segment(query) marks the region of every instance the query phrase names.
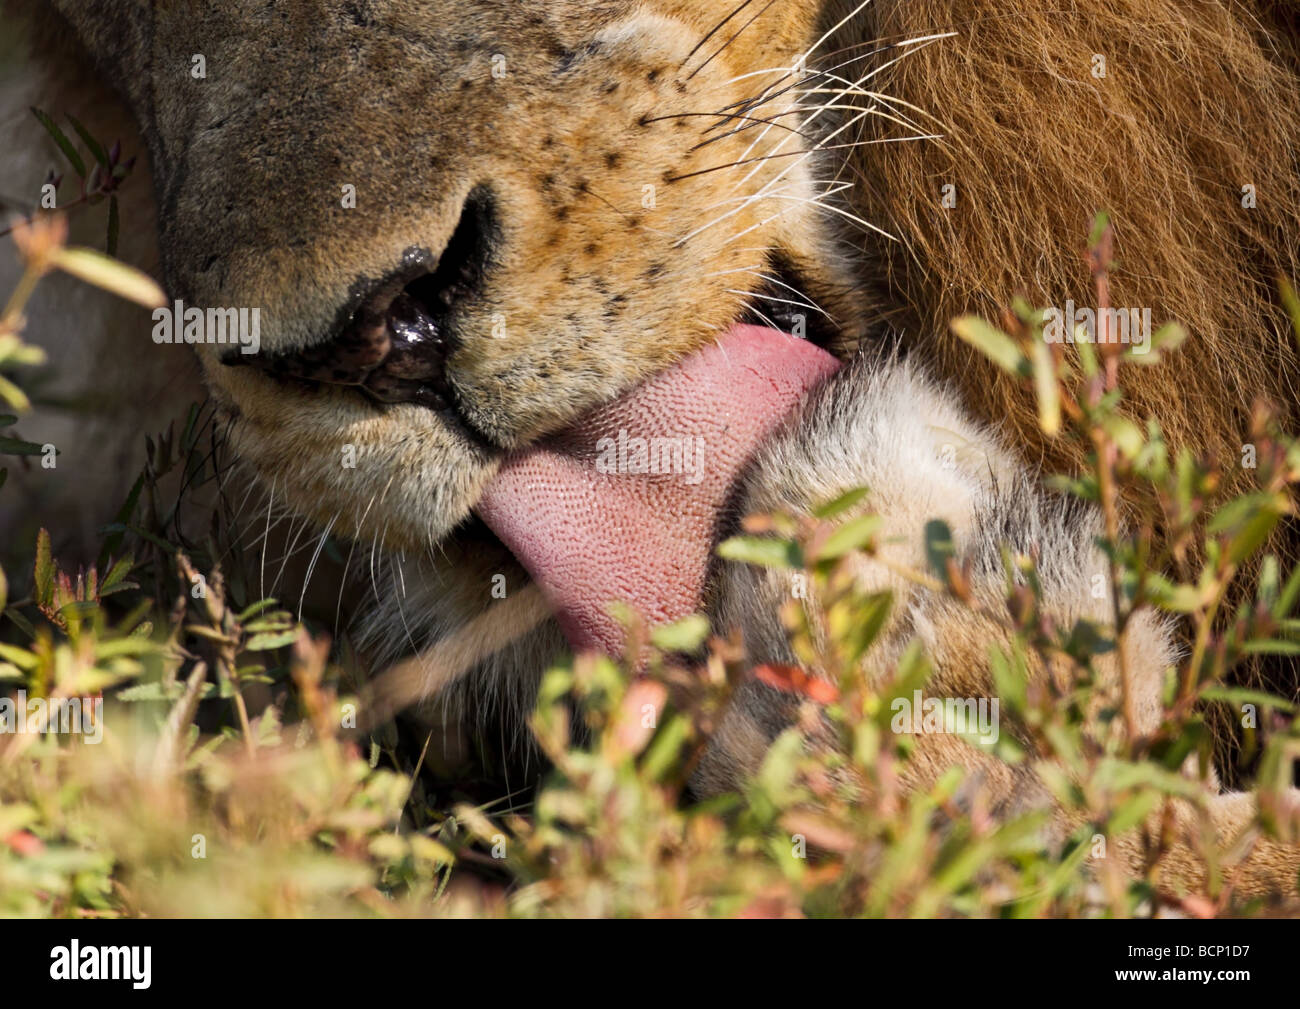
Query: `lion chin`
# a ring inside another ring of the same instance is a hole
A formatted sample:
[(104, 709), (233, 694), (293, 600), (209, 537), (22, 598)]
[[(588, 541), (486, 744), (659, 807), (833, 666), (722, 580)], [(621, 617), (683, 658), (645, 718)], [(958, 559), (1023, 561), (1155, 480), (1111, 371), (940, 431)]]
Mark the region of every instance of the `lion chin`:
[[(855, 573), (866, 590), (892, 589), (897, 600), (868, 673), (883, 676), (909, 641), (921, 640), (935, 668), (931, 690), (969, 698), (994, 693), (987, 650), (1006, 630), (893, 573), (917, 565), (926, 521), (944, 519), (981, 600), (1001, 599), (1000, 543), (1041, 557), (1044, 604), (1059, 621), (1106, 617), (1087, 574), (1099, 568), (1096, 513), (1041, 490), (1035, 466), (1077, 470), (1083, 451), (1041, 435), (1031, 396), (949, 335), (951, 317), (995, 313), (1020, 293), (1037, 305), (1088, 304), (1091, 279), (1076, 247), (1100, 207), (1120, 221), (1114, 302), (1185, 320), (1195, 337), (1178, 357), (1137, 377), (1131, 409), (1160, 417), (1170, 445), (1235, 458), (1257, 397), (1271, 399), (1291, 423), (1300, 375), (1273, 288), (1275, 275), (1300, 276), (1300, 47), (1275, 3), (1087, 0), (1041, 15), (1008, 0), (772, 3), (554, 0), (527, 6), (432, 0), (419, 3), (129, 4), (99, 0), (12, 1), (60, 83), (98, 67), (82, 119), (133, 122), (148, 153), (158, 245), (122, 250), (190, 305), (259, 311), (258, 353), (200, 344), (202, 375), (238, 459), (275, 501), (319, 528), (378, 548), (391, 588), (364, 621), (361, 640), (379, 665), (429, 653), (492, 621), (498, 586), (544, 603), (466, 652), (439, 699), (471, 721), (491, 696), (527, 711), (544, 665), (565, 647), (618, 649), (603, 603), (619, 594), (656, 622), (707, 607), (716, 626), (741, 629), (754, 662), (793, 662), (775, 616), (789, 588), (752, 568), (710, 565), (710, 551), (744, 512), (803, 511), (861, 485), (890, 545)], [(739, 692), (692, 784), (701, 795), (733, 787), (751, 773), (793, 714), (781, 693), (752, 681)], [(949, 736), (922, 736), (907, 785), (923, 789), (953, 763), (971, 766), (1003, 815), (1054, 802), (1032, 772), (982, 758)], [(1163, 674), (1181, 650), (1176, 628), (1146, 612), (1134, 619), (1126, 645), (1141, 731), (1155, 730)], [(1238, 893), (1294, 892), (1300, 851), (1264, 841), (1233, 871)], [(1175, 808), (1179, 839), (1167, 861), (1183, 885), (1197, 886), (1205, 869), (1186, 842), (1196, 818), (1192, 806)], [(1215, 830), (1228, 839), (1253, 817), (1250, 797), (1228, 792), (1208, 799)], [(1136, 832), (1118, 845), (1130, 871), (1143, 868)], [(1119, 690), (1118, 663), (1103, 658), (1101, 695)], [(1057, 810), (1048, 843), (1061, 843), (1076, 826)], [(17, 103), (31, 83), (5, 87)]]

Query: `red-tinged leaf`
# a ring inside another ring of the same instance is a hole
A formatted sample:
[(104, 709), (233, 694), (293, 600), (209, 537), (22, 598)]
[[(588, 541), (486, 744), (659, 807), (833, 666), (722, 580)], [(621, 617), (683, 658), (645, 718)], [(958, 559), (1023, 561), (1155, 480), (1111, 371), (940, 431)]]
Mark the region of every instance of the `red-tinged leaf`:
[(788, 693), (800, 694), (822, 704), (831, 704), (839, 699), (838, 689), (834, 684), (810, 675), (800, 667), (781, 664), (762, 664), (754, 670), (755, 677), (763, 683)]
[(4, 838), (4, 843), (16, 853), (25, 857), (34, 857), (44, 852), (45, 846), (39, 838), (27, 831), (20, 830), (12, 833)]
[(1207, 897), (1195, 894), (1191, 894), (1181, 899), (1182, 909), (1195, 918), (1210, 919), (1217, 917), (1219, 910), (1218, 906)]
[(652, 680), (637, 680), (629, 685), (609, 739), (608, 752), (615, 757), (639, 754), (654, 735), (667, 699), (667, 689), (663, 684)]
[(794, 811), (787, 814), (781, 818), (781, 825), (790, 835), (801, 835), (816, 848), (840, 855), (847, 855), (859, 846), (859, 840), (853, 833), (834, 822), (831, 818), (804, 811)]
[(797, 919), (805, 917), (798, 906), (791, 900), (782, 896), (757, 896), (736, 914), (739, 919)]
[(53, 562), (50, 537), (48, 531), (43, 528), (38, 533), (34, 571), (35, 600), (41, 607), (47, 607), (52, 603), (54, 595), (54, 575), (55, 571)]

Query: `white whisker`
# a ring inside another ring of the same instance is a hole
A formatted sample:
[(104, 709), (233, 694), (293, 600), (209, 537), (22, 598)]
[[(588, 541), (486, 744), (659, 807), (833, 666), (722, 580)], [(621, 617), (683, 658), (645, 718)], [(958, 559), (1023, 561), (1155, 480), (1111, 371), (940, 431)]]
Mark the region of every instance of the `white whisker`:
[(319, 558), (330, 533), (339, 517), (337, 511), (329, 521), (320, 537), (316, 548), (309, 563), (303, 583), (298, 610), (298, 619), (301, 623), (306, 593)]

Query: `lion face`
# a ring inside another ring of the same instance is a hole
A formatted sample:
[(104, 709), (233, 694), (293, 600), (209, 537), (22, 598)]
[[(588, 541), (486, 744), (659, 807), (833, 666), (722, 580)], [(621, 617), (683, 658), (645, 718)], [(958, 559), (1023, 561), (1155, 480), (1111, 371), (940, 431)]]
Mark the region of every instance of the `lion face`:
[(97, 58), (112, 71), (148, 136), (160, 215), (164, 276), (173, 294), (196, 306), (259, 308), (261, 353), (251, 360), (220, 346), (201, 349), (209, 385), (231, 419), (233, 444), (293, 510), (398, 548), (435, 542), (467, 516), (504, 453), (533, 442), (709, 342), (753, 309), (767, 318), (804, 301), (842, 323), (853, 316), (854, 287), (819, 202), (827, 187), (809, 150), (830, 128), (813, 114), (792, 70), (814, 38), (815, 4), (737, 6), (732, 0), (685, 3), (454, 0), (122, 5), (79, 1), (64, 12)]

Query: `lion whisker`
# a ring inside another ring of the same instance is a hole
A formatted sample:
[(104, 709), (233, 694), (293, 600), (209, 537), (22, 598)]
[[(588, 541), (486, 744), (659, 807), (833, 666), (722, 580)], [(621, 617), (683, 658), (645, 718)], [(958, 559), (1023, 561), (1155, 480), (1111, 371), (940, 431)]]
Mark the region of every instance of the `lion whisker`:
[(733, 9), (728, 15), (705, 34), (686, 56), (678, 66), (679, 70), (684, 67), (689, 60), (719, 31), (731, 20), (743, 11), (754, 0), (742, 0), (739, 6)]
[[(774, 4), (777, 0), (770, 0), (759, 12), (754, 15), (716, 51), (699, 65), (686, 79), (687, 83), (692, 79), (719, 55), (738, 39), (746, 30)], [(744, 7), (751, 1), (746, 0)]]
[[(728, 288), (727, 293), (747, 298), (759, 298), (770, 301), (816, 311), (829, 318), (828, 314), (817, 306), (805, 302), (782, 298), (757, 292), (747, 292)], [(751, 310), (758, 314), (758, 310), (751, 306)], [(774, 326), (773, 328), (782, 328)]]
[(267, 543), (271, 526), (272, 508), (274, 497), (275, 477), (273, 476), (269, 490), (267, 501), (267, 516), (266, 527), (262, 542), (259, 577), (260, 595), (262, 599), (268, 598), (265, 589), (265, 574)]
[(303, 582), (298, 610), (298, 619), (301, 623), (306, 594), (320, 556), (331, 531), (341, 514), (336, 512), (327, 524), (319, 539), (318, 543), (309, 564)]

